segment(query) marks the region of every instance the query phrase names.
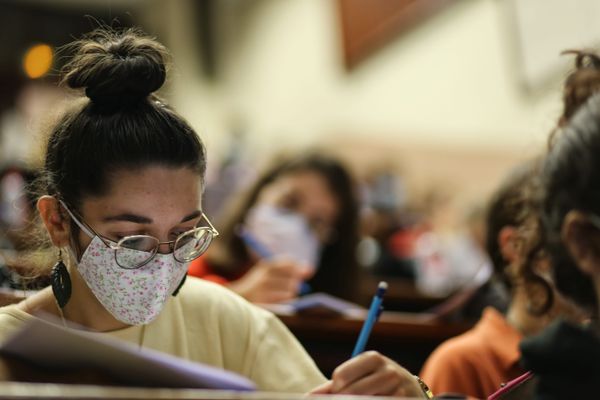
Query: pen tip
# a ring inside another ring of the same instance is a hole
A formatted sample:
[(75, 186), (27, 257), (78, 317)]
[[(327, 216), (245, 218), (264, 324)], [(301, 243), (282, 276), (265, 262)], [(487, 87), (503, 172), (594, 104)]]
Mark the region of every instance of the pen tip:
[(383, 281), (380, 281), (378, 285), (378, 289), (388, 290), (388, 286), (387, 282)]

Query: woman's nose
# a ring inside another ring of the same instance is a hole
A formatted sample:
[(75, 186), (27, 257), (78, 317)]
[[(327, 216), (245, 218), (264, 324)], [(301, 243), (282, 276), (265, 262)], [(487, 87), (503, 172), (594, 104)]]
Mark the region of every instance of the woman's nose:
[(159, 245), (157, 252), (161, 254), (167, 254), (171, 252), (171, 244), (169, 243), (163, 243)]

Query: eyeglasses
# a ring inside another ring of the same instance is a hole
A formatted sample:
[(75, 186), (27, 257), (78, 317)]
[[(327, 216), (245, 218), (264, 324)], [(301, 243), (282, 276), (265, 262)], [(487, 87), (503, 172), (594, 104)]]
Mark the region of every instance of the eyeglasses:
[(136, 269), (145, 265), (151, 261), (157, 253), (160, 245), (168, 244), (171, 252), (175, 260), (182, 263), (186, 263), (195, 259), (204, 253), (208, 248), (214, 237), (220, 235), (203, 212), (201, 216), (208, 224), (208, 226), (198, 226), (179, 235), (175, 240), (163, 242), (152, 236), (146, 235), (136, 235), (126, 236), (115, 242), (99, 234), (79, 217), (77, 217), (62, 200), (58, 200), (73, 220), (88, 236), (92, 237), (96, 236), (108, 247), (114, 250), (115, 258), (116, 263), (122, 268), (127, 269)]

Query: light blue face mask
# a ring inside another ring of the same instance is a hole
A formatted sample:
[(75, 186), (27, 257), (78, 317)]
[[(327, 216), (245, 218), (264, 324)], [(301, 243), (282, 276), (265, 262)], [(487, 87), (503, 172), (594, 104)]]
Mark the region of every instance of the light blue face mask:
[(304, 266), (316, 269), (319, 263), (321, 247), (318, 239), (303, 216), (299, 214), (286, 209), (264, 204), (259, 204), (249, 210), (244, 225), (244, 229), (266, 252), (270, 253), (270, 258), (287, 258)]

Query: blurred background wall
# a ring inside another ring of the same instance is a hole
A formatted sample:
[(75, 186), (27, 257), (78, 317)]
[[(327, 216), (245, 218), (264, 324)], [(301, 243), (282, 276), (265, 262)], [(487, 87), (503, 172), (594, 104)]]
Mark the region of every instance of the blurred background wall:
[[(597, 16), (599, 10), (592, 0), (566, 4), (558, 0), (498, 1), (494, 0), (414, 1), (362, 1), (306, 0), (87, 0), (5, 0), (0, 2), (3, 49), (0, 77), (4, 115), (16, 104), (22, 89), (40, 81), (56, 81), (56, 73), (32, 81), (14, 67), (31, 44), (48, 42), (54, 49), (103, 21), (108, 24), (138, 25), (167, 44), (175, 55), (170, 82), (162, 93), (198, 131), (207, 144), (212, 171), (231, 154), (232, 145), (256, 166), (278, 150), (295, 151), (314, 146), (328, 148), (346, 158), (359, 174), (384, 166), (401, 172), (415, 192), (443, 183), (468, 200), (488, 192), (509, 166), (540, 151), (560, 109), (560, 82), (571, 59), (557, 55), (561, 48), (589, 46), (597, 43), (588, 19)], [(408, 20), (389, 18), (392, 26), (363, 57), (349, 64), (344, 49), (344, 6), (355, 7), (354, 23), (361, 24), (361, 7), (365, 20), (380, 18), (413, 13)], [(542, 66), (551, 65), (531, 80), (523, 49), (539, 49), (542, 42), (554, 56)], [(23, 126), (36, 128), (34, 121), (44, 107), (40, 103)], [(368, 14), (377, 7), (383, 10), (383, 15)], [(572, 32), (578, 28), (577, 35), (560, 35), (560, 31)], [(557, 38), (567, 37), (571, 42), (561, 44)], [(547, 32), (559, 32), (555, 37), (545, 36)], [(53, 65), (60, 65), (60, 52)]]
[[(339, 135), (455, 146), (512, 147), (521, 148), (541, 141), (553, 123), (552, 116), (558, 108), (556, 82), (543, 92), (531, 94), (519, 85), (511, 42), (511, 22), (504, 12), (505, 2), (478, 0), (458, 1), (392, 42), (351, 71), (346, 70), (342, 55), (342, 41), (337, 2), (331, 1), (273, 1), (228, 2), (229, 8), (221, 3), (224, 32), (217, 48), (218, 86), (216, 93), (206, 88), (201, 79), (194, 84), (182, 82), (180, 107), (192, 107), (190, 100), (218, 95), (229, 113), (244, 121), (248, 130), (257, 134), (257, 147), (271, 147), (274, 138), (286, 137), (285, 145), (301, 145), (320, 140), (326, 135)], [(207, 135), (222, 135), (228, 126), (222, 125)], [(201, 122), (204, 117), (196, 112), (193, 118)]]

